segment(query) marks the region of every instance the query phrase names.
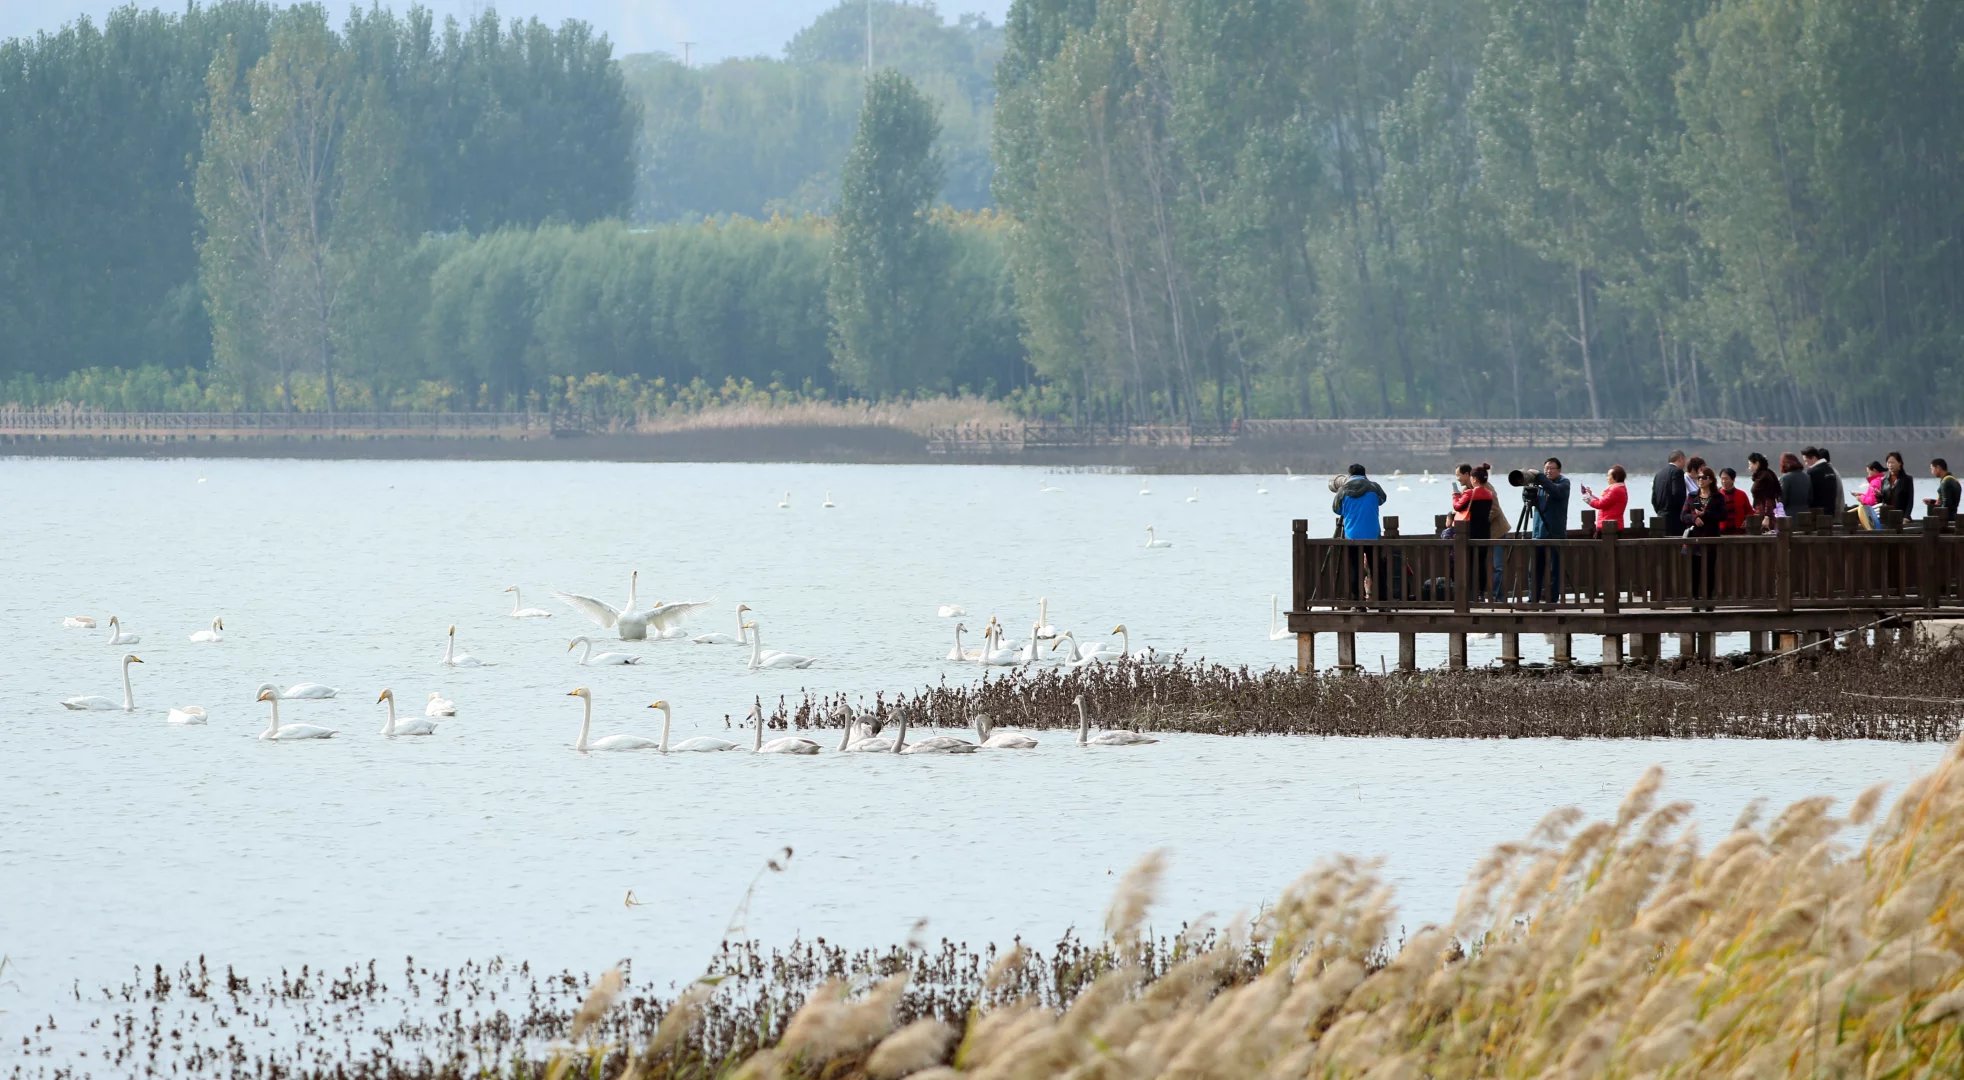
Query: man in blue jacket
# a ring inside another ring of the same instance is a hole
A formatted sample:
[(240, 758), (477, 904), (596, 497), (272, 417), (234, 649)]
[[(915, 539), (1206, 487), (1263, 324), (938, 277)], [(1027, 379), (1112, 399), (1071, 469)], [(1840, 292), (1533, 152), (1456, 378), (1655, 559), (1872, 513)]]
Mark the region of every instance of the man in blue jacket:
[[(1563, 540), (1567, 538), (1567, 518), (1571, 484), (1563, 475), (1560, 459), (1551, 457), (1544, 462), (1541, 481), (1528, 493), (1534, 509), (1531, 537), (1536, 540)], [(1561, 552), (1559, 548), (1537, 546), (1534, 555), (1534, 602), (1558, 603), (1562, 596), (1561, 574)]]
[[(1367, 476), (1363, 464), (1351, 464), (1348, 478), (1337, 488), (1333, 500), (1333, 512), (1341, 517), (1343, 537), (1347, 540), (1376, 540), (1382, 537), (1380, 509), (1386, 499), (1385, 491)], [(1350, 594), (1353, 599), (1363, 599), (1359, 570), (1361, 548), (1349, 548), (1346, 553)], [(1370, 564), (1375, 568), (1375, 558)]]

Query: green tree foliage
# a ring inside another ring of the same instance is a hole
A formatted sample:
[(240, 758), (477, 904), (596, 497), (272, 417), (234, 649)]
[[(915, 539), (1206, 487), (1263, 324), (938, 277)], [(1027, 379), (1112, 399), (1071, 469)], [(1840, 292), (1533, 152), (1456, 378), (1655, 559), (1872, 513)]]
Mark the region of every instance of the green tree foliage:
[(845, 165), (835, 223), (829, 291), (836, 369), (848, 384), (865, 394), (884, 396), (916, 389), (946, 391), (952, 345), (933, 303), (949, 286), (946, 232), (930, 211), (942, 183), (942, 167), (935, 146), (940, 130), (935, 108), (902, 74), (889, 70), (876, 74), (868, 84), (858, 132)]

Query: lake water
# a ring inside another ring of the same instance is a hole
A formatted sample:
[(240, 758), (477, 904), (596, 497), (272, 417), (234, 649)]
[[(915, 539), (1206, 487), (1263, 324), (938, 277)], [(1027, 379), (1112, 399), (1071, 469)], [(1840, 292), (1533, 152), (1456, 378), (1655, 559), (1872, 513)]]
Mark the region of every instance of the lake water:
[[(430, 966), (500, 956), (591, 971), (630, 956), (641, 980), (698, 972), (765, 858), (790, 845), (791, 867), (761, 884), (743, 929), (769, 943), (816, 935), (849, 945), (902, 941), (912, 925), (971, 944), (1096, 929), (1118, 875), (1155, 847), (1171, 855), (1158, 909), (1162, 924), (1253, 911), (1327, 854), (1384, 855), (1409, 924), (1447, 915), (1472, 863), (1561, 804), (1605, 815), (1649, 763), (1667, 767), (1669, 795), (1696, 801), (1709, 839), (1751, 799), (1843, 795), (1929, 769), (1944, 751), (1932, 744), (1473, 742), (1173, 737), (1153, 747), (1080, 750), (1055, 732), (1035, 751), (954, 757), (574, 754), (579, 684), (593, 688), (597, 732), (658, 733), (656, 697), (674, 703), (677, 737), (725, 733), (723, 717), (801, 690), (894, 691), (979, 673), (944, 661), (954, 621), (935, 617), (943, 602), (1025, 634), (1044, 595), (1054, 624), (1096, 635), (1123, 620), (1142, 644), (1238, 664), (1289, 663), (1291, 643), (1267, 640), (1269, 595), (1287, 592), (1289, 518), (1327, 516), (1323, 481), (1171, 476), (1072, 475), (1008, 467), (28, 461), (4, 464), (8, 585), (0, 595), (0, 956), (0, 1046), (83, 989), (202, 955), (249, 973), (413, 956)], [(643, 599), (716, 599), (697, 627), (734, 632), (733, 605), (752, 605), (768, 646), (816, 655), (811, 670), (749, 673), (739, 648), (613, 641), (647, 657), (640, 667), (580, 669), (565, 652), (570, 636), (598, 630), (550, 598), (551, 587), (623, 600), (629, 568), (642, 570)], [(335, 701), (287, 703), (282, 717), (341, 729), (325, 743), (263, 744), (258, 683), (306, 680), (342, 688)], [(119, 694), (120, 648), (60, 620), (84, 612), (139, 633), (135, 714), (65, 712), (57, 701), (79, 693)], [(382, 740), (376, 693), (386, 685), (413, 711), (435, 689), (462, 709), (434, 738)], [(1386, 509), (1429, 521), (1446, 488), (1413, 484)], [(451, 623), (463, 648), (497, 666), (452, 672), (438, 662)], [(510, 583), (554, 619), (507, 619)], [(167, 707), (207, 707), (208, 727), (166, 726)], [(216, 615), (227, 625), (220, 645), (186, 641)], [(1174, 547), (1145, 549), (1148, 524)]]

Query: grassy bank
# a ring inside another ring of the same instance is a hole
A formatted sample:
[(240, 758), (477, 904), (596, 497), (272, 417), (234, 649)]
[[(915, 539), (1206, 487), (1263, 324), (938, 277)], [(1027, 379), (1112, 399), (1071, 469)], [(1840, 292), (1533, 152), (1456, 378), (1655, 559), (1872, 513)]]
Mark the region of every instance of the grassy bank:
[[(1582, 822), (1574, 811), (1552, 811), (1531, 835), (1478, 861), (1450, 924), (1422, 927), (1387, 951), (1398, 924), (1391, 890), (1371, 863), (1342, 858), (1313, 868), (1249, 926), (1155, 940), (1145, 928), (1161, 863), (1148, 857), (1118, 887), (1102, 943), (976, 951), (946, 942), (853, 953), (818, 942), (775, 952), (725, 943), (703, 978), (677, 993), (654, 993), (617, 968), (593, 979), (496, 964), (448, 970), (301, 972), (256, 980), (189, 967), (173, 977), (160, 969), (99, 997), (112, 1017), (90, 1034), (105, 1044), (90, 1058), (123, 1073), (314, 1077), (916, 1078), (1427, 1076), (1955, 1076), (1964, 1064), (1964, 918), (1954, 901), (1964, 872), (1964, 748), (1955, 747), (1884, 810), (1878, 786), (1837, 815), (1827, 799), (1804, 800), (1767, 819), (1750, 811), (1708, 848), (1688, 825), (1691, 806), (1660, 802), (1664, 777), (1653, 769), (1627, 794), (1613, 820)], [(10, 1075), (59, 1075), (46, 1031), (36, 1030)]]

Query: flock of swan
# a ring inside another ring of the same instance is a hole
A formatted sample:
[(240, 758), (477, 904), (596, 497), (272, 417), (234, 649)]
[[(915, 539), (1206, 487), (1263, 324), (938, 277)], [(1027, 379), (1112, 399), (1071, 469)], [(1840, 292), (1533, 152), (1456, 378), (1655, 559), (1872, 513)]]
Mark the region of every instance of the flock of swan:
[[(737, 635), (713, 632), (688, 635), (682, 621), (711, 604), (707, 601), (658, 602), (644, 607), (639, 603), (638, 571), (631, 573), (627, 600), (618, 607), (588, 596), (556, 591), (555, 598), (623, 641), (676, 640), (701, 645), (734, 645), (749, 648), (748, 670), (804, 669), (816, 662), (813, 656), (763, 648), (758, 623), (749, 604), (736, 605)], [(1001, 624), (993, 615), (986, 624), (981, 649), (965, 648), (966, 625), (957, 621), (948, 661), (1009, 668), (1053, 659), (1071, 667), (1124, 659), (1145, 664), (1167, 664), (1172, 658), (1149, 647), (1134, 654), (1128, 628), (1121, 622), (1109, 633), (1120, 641), (1079, 643), (1074, 633), (1050, 624), (1047, 598), (1040, 598), (1028, 640), (1006, 644)], [(667, 753), (747, 750), (752, 753), (810, 755), (824, 749), (816, 740), (793, 736), (765, 740), (761, 701), (752, 706), (746, 722), (755, 729), (751, 746), (709, 737), (690, 738), (671, 744), (672, 706), (664, 699), (647, 706), (664, 714), (659, 739), (629, 734), (592, 735), (593, 699), (590, 689), (581, 686), (568, 694), (582, 699), (582, 719), (574, 749), (581, 752), (647, 750)], [(843, 728), (837, 752), (915, 754), (968, 753), (983, 749), (1033, 749), (1038, 742), (1028, 735), (996, 730), (987, 716), (977, 717), (975, 741), (943, 734), (908, 741), (909, 717), (903, 714), (893, 738), (883, 738), (879, 721), (866, 721), (842, 704), (833, 715)], [(267, 725), (257, 738), (267, 741), (325, 740), (340, 734), (336, 728), (282, 720), (280, 702), (332, 700), (340, 691), (320, 682), (302, 682), (284, 686), (264, 682), (256, 688), (254, 700), (269, 706)], [(431, 691), (421, 716), (399, 717), (395, 692), (384, 688), (374, 702), (386, 711), (380, 735), (391, 738), (435, 735), (440, 721), (457, 714), (456, 702)], [(80, 695), (60, 701), (65, 710), (136, 713), (131, 667), (145, 662), (130, 652), (121, 661), (122, 696)], [(1080, 697), (1078, 746), (1146, 745), (1159, 740), (1126, 729), (1108, 729), (1092, 734), (1089, 711)], [(628, 666), (642, 663), (642, 655), (621, 651), (596, 651), (594, 635), (578, 635), (570, 640), (566, 651), (581, 650), (575, 664), (585, 667)], [(455, 624), (448, 626), (441, 664), (450, 669), (475, 669), (494, 665), (459, 649)], [(171, 726), (208, 724), (208, 710), (194, 704), (171, 707), (164, 718)], [(513, 598), (508, 618), (532, 620), (553, 618), (554, 612), (526, 607), (517, 585), (505, 589)], [(207, 646), (225, 641), (222, 616), (187, 637), (190, 642)], [(111, 645), (134, 645), (142, 640), (111, 615), (107, 625)], [(68, 616), (62, 625), (75, 629), (95, 629), (93, 616)], [(961, 605), (945, 604), (937, 608), (938, 617), (960, 619), (967, 615)]]

